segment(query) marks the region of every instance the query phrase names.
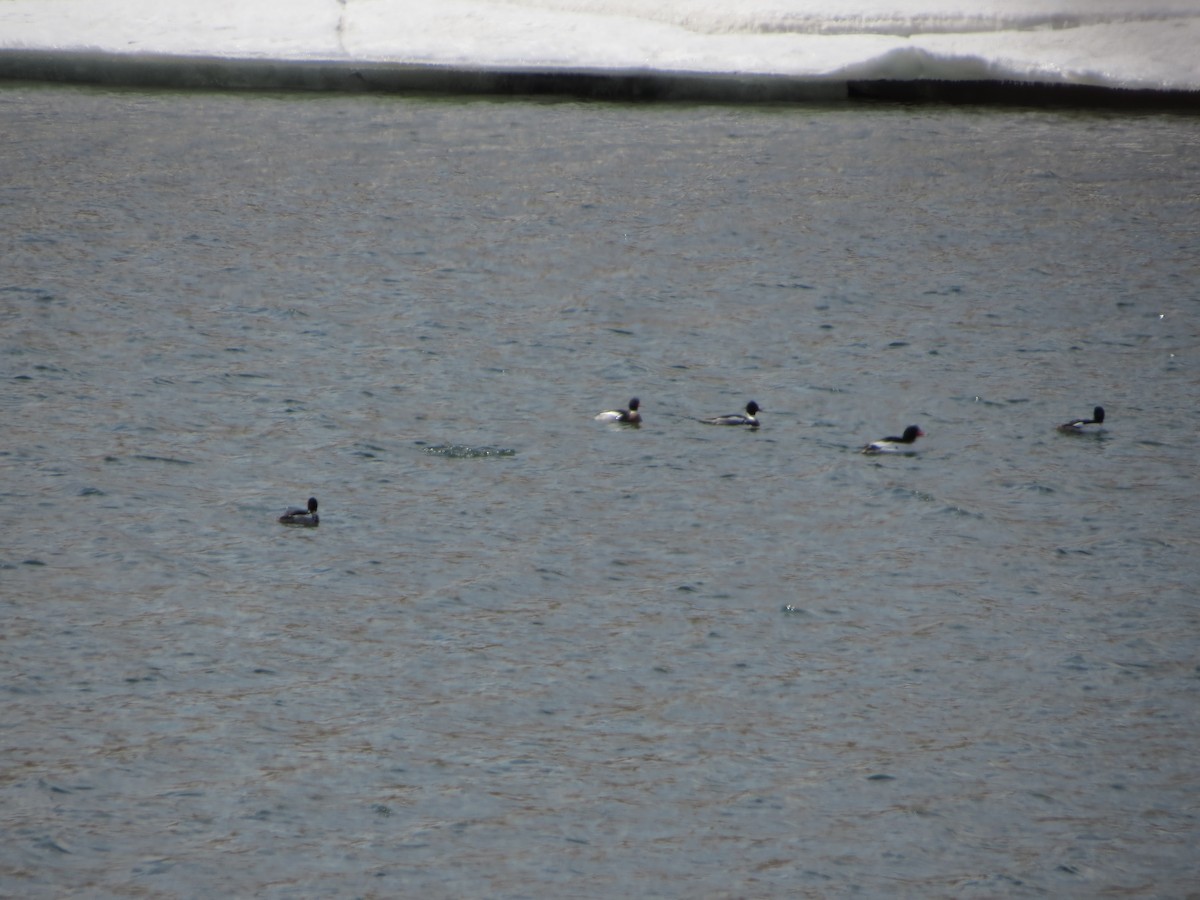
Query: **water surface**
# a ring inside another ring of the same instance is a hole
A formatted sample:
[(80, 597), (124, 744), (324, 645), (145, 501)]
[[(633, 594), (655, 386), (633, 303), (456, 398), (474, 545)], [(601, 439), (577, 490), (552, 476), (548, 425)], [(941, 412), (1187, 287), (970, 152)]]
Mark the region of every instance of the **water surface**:
[[(892, 107), (673, 107), (89, 91), (9, 87), (0, 92), (7, 176), (0, 190), (2, 405), (0, 586), (6, 677), (0, 893), (16, 896), (1078, 896), (1184, 897), (1197, 881), (1196, 426), (1200, 123), (1187, 117)], [(856, 448), (914, 422), (927, 432), (910, 457), (864, 458)], [(751, 398), (764, 407), (761, 430), (707, 427), (698, 417), (737, 411)], [(322, 503), (319, 530), (280, 528), (274, 517), (314, 493)], [(1110, 418), (1101, 436), (1062, 436), (1053, 427), (1102, 403)], [(644, 427), (602, 426), (591, 416), (640, 397)]]

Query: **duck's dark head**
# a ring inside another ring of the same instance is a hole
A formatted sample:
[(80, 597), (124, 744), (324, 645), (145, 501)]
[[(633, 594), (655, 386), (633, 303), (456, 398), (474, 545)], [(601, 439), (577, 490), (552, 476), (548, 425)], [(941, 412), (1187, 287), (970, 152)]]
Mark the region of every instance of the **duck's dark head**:
[(633, 398), (629, 401), (629, 405), (628, 407), (630, 411), (637, 411), (640, 406), (640, 400), (637, 398)]
[(1096, 406), (1093, 411), (1093, 422), (1097, 424), (1103, 423), (1105, 418), (1105, 412), (1102, 406)]
[(755, 416), (760, 410), (759, 406), (755, 401), (750, 401), (745, 408), (747, 413), (751, 416)]
[(318, 508), (318, 500), (314, 497), (310, 497), (307, 502), (307, 508), (309, 512), (315, 514)]
[(917, 438), (926, 435), (917, 425), (910, 425), (904, 430), (902, 439), (906, 443), (913, 443)]

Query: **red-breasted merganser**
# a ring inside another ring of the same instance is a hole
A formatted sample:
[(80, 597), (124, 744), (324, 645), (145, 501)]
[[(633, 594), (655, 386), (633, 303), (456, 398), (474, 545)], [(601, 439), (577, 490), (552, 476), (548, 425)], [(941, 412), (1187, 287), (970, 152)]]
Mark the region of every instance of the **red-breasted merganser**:
[(867, 454), (909, 452), (917, 438), (926, 435), (917, 425), (910, 425), (905, 430), (902, 436), (891, 436), (874, 441), (863, 447), (862, 452)]
[(610, 410), (599, 413), (593, 418), (597, 421), (638, 425), (642, 422), (639, 410), (640, 402), (638, 398), (632, 398), (627, 409)]
[(744, 414), (734, 414), (710, 418), (702, 420), (707, 424), (718, 425), (759, 427), (760, 423), (756, 415), (761, 409), (756, 402), (751, 401), (746, 405)]
[(1087, 429), (1085, 426), (1102, 424), (1105, 419), (1105, 412), (1102, 406), (1095, 406), (1091, 419), (1079, 419), (1064, 423), (1058, 426), (1059, 431), (1067, 433), (1076, 433), (1093, 432), (1097, 430), (1093, 429)]
[(288, 509), (277, 519), (281, 524), (309, 527), (317, 527), (319, 523), (319, 517), (317, 513), (318, 505), (317, 499), (309, 497), (306, 509), (293, 507)]

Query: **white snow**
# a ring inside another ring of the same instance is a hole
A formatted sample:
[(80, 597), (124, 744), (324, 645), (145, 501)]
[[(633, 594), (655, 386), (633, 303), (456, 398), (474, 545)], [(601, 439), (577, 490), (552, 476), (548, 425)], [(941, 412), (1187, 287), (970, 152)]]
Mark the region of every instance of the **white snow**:
[(811, 78), (987, 78), (1139, 88), (1200, 90), (1200, 0), (697, 0), (0, 0), (0, 50), (92, 51), (254, 59), (425, 64), (473, 68), (621, 70), (790, 75)]

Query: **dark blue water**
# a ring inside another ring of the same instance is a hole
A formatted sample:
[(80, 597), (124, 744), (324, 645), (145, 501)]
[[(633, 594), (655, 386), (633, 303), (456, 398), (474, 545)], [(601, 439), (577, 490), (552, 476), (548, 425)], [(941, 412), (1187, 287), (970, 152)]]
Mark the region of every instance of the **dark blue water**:
[[(1096, 896), (1183, 897), (1195, 885), (1197, 688), (1196, 487), (1200, 122), (1184, 117), (893, 107), (676, 107), (98, 92), (6, 87), (0, 94), (6, 176), (0, 189), (2, 402), (0, 585), (6, 682), (0, 894), (15, 896)], [(927, 432), (913, 455), (869, 459), (856, 448), (915, 422)], [(751, 398), (764, 407), (760, 430), (708, 427), (699, 417), (737, 411)], [(274, 517), (315, 493), (322, 505), (319, 530), (283, 529)], [(1101, 435), (1059, 435), (1053, 426), (1103, 404), (1109, 415)], [(596, 424), (593, 414), (641, 398), (641, 429)]]

